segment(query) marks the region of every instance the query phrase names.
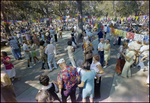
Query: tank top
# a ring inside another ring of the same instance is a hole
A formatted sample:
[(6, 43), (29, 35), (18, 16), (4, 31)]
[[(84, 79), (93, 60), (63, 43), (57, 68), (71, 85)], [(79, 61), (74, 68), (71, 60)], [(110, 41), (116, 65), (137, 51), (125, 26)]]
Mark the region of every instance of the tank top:
[[(90, 68), (91, 69), (95, 70), (96, 73), (99, 72), (101, 71), (95, 66), (100, 65), (102, 64), (99, 62), (98, 62), (94, 64), (94, 62), (93, 60), (91, 65)], [(101, 77), (101, 74), (98, 74), (99, 77)], [(95, 78), (96, 80), (96, 77)]]

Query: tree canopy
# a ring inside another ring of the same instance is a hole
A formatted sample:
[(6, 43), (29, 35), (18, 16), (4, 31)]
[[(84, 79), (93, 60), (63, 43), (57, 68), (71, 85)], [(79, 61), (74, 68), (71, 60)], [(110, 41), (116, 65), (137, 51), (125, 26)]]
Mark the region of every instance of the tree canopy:
[[(78, 5), (77, 1), (56, 1), (50, 0), (52, 1), (47, 0), (41, 1), (14, 1), (2, 0), (1, 3), (1, 12), (2, 16), (1, 20), (25, 20), (36, 19), (49, 18), (53, 18), (65, 16), (70, 15), (75, 16), (78, 12), (78, 8), (77, 10)], [(149, 1), (82, 1), (82, 15), (94, 16), (98, 17), (105, 16), (124, 16), (131, 15), (139, 13), (143, 13), (148, 14), (149, 12)]]

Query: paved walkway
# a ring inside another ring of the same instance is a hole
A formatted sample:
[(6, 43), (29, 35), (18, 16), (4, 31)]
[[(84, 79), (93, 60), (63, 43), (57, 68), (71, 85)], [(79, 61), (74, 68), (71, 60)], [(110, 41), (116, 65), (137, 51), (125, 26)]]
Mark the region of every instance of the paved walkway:
[[(116, 56), (117, 52), (117, 48), (120, 46), (115, 46), (111, 45), (111, 58), (108, 63), (108, 68), (104, 69), (105, 73), (102, 75), (101, 88), (101, 98), (95, 101), (99, 102), (130, 102), (148, 102), (148, 96), (149, 92), (148, 91), (148, 87), (143, 84), (146, 80), (147, 75), (147, 71), (145, 72), (141, 71), (137, 68), (132, 68), (132, 78), (128, 79), (124, 79), (119, 76), (114, 72), (115, 70), (115, 66), (117, 61)], [(41, 70), (41, 63), (38, 64), (31, 69), (26, 68), (26, 62), (23, 58), (23, 60), (17, 61), (12, 61), (15, 66), (17, 74), (21, 79), (20, 81), (15, 81), (13, 82), (18, 102), (35, 102), (35, 97), (38, 91), (41, 87), (39, 83), (38, 79), (41, 74), (46, 74), (50, 77), (50, 81), (51, 80), (57, 81), (57, 75), (60, 70), (60, 68), (55, 69), (53, 72), (49, 72), (46, 70)], [(63, 32), (63, 40), (61, 40), (57, 43), (57, 47), (58, 55), (56, 55), (56, 61), (61, 58), (65, 58), (67, 65), (71, 65), (69, 59), (68, 61), (68, 56), (67, 52), (65, 52), (63, 47), (67, 43), (66, 39), (69, 37), (71, 32)], [(83, 59), (83, 53), (81, 48), (81, 44), (79, 44), (80, 46), (75, 52), (75, 58), (76, 60), (81, 59)], [(97, 53), (97, 49), (98, 41), (96, 38), (92, 43), (93, 43), (94, 49), (95, 49), (93, 53), (95, 54)], [(111, 39), (111, 44), (113, 43), (113, 39), (112, 35), (107, 37)], [(61, 96), (59, 92), (58, 94), (61, 99)], [(78, 88), (76, 94), (78, 95)], [(70, 98), (68, 98), (68, 101), (70, 101)], [(11, 54), (9, 51), (9, 55)]]

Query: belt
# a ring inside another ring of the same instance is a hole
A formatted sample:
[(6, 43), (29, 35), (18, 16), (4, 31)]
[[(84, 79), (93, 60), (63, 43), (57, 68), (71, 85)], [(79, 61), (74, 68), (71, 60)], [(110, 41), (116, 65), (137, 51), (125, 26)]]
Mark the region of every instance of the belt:
[(47, 54), (50, 55), (55, 55), (53, 54)]

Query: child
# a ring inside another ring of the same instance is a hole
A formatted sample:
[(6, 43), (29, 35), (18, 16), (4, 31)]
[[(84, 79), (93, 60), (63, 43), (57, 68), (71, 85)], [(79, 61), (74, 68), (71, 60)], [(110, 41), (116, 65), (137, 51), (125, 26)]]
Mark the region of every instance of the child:
[(53, 81), (51, 81), (53, 82), (49, 84), (49, 77), (46, 75), (41, 75), (39, 79), (41, 85), (42, 83), (43, 87), (42, 86), (41, 90), (39, 90), (37, 95), (36, 96), (36, 101), (41, 102), (53, 102), (55, 100), (59, 100), (57, 101), (61, 102), (57, 94), (55, 94), (59, 92), (59, 91), (57, 82)]
[(42, 61), (42, 68), (40, 69), (45, 69), (44, 66), (44, 65), (46, 62), (49, 70), (49, 67), (47, 61), (47, 55), (45, 53), (45, 48), (44, 44), (45, 42), (44, 41), (40, 41), (40, 46), (39, 50), (40, 54), (40, 57)]
[(1, 54), (1, 62), (3, 62), (5, 66), (5, 71), (8, 75), (11, 81), (14, 79), (17, 79), (15, 77), (16, 73), (13, 65), (11, 62), (10, 57), (8, 57), (6, 52), (2, 51)]
[(39, 60), (36, 56), (36, 48), (34, 43), (32, 42), (34, 41), (30, 41), (30, 49), (31, 49), (34, 62), (34, 66), (36, 63), (36, 61), (37, 59), (39, 64)]

